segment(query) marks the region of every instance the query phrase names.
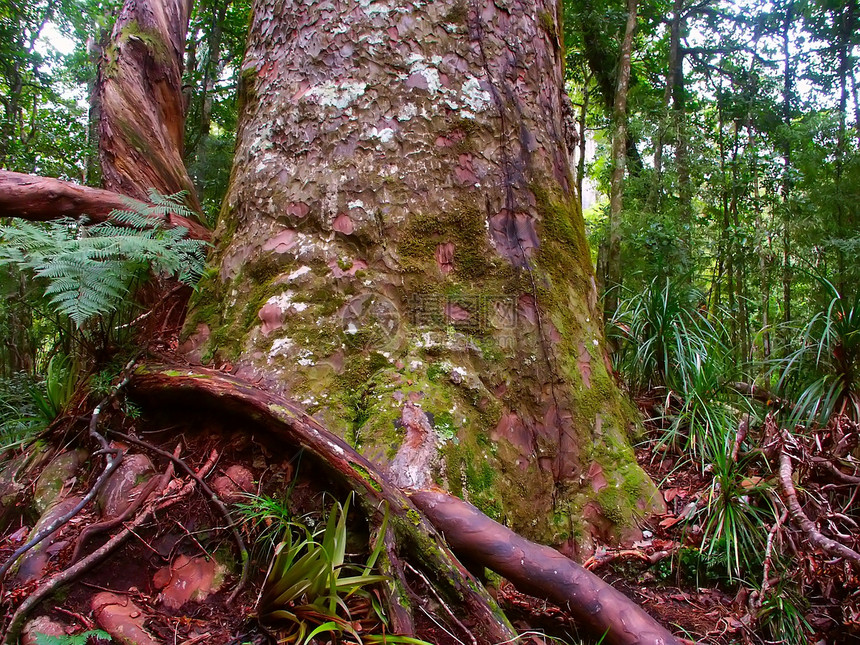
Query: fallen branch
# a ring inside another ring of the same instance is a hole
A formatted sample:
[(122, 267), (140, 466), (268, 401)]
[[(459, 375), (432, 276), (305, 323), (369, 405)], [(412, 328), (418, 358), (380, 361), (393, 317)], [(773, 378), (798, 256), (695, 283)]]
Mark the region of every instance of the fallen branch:
[[(0, 217), (10, 217), (35, 221), (46, 221), (66, 217), (79, 218), (85, 215), (90, 221), (101, 222), (109, 220), (111, 211), (129, 209), (129, 203), (138, 201), (111, 191), (88, 187), (56, 179), (0, 170)], [(163, 222), (170, 226), (186, 228), (193, 239), (211, 240), (212, 232), (199, 223), (179, 215), (171, 214)]]
[(599, 636), (606, 634), (603, 641), (609, 645), (676, 645), (677, 639), (639, 606), (613, 587), (554, 549), (528, 541), (485, 515), (475, 507), (442, 491), (422, 490), (410, 492), (409, 497), (442, 533), (455, 552), (504, 576), (521, 591), (554, 602), (570, 612), (578, 625)]
[[(53, 576), (33, 591), (19, 606), (14, 613), (3, 637), (2, 645), (13, 645), (17, 643), (21, 631), (30, 612), (34, 608), (44, 599), (60, 587), (70, 582), (109, 556), (131, 536), (134, 530), (147, 521), (153, 513), (156, 507), (156, 500), (152, 500), (134, 519), (130, 524), (101, 547), (78, 562)], [(166, 490), (173, 476), (174, 469), (171, 461), (159, 481), (159, 487), (163, 495)], [(178, 457), (179, 446), (176, 451)], [(177, 497), (175, 501), (182, 499)]]
[(772, 566), (774, 545), (776, 536), (779, 532), (788, 515), (788, 510), (783, 510), (782, 514), (778, 517), (773, 526), (769, 531), (766, 543), (765, 554), (763, 562), (762, 585), (757, 598), (754, 603), (755, 609), (760, 609), (766, 597), (770, 587), (770, 571)]
[(783, 443), (780, 448), (779, 459), (779, 481), (791, 518), (806, 536), (810, 543), (833, 556), (844, 558), (860, 570), (860, 554), (848, 547), (823, 535), (806, 515), (798, 500), (797, 493), (793, 483), (791, 459), (785, 448), (785, 443), (790, 440), (787, 432), (782, 431)]
[(813, 463), (827, 471), (842, 483), (851, 484), (860, 484), (860, 477), (845, 473), (840, 469), (830, 460), (822, 457), (812, 457)]

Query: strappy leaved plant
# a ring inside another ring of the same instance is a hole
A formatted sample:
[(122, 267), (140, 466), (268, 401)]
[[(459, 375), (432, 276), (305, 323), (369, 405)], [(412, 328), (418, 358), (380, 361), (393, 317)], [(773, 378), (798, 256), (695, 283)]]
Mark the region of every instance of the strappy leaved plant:
[(782, 396), (794, 402), (786, 426), (791, 427), (797, 424), (825, 424), (834, 413), (844, 414), (856, 422), (860, 422), (860, 395), (857, 390), (858, 369), (860, 365), (860, 299), (851, 300), (845, 297), (827, 280), (819, 279), (830, 297), (826, 305), (814, 313), (800, 331), (801, 343), (799, 347), (775, 363), (774, 369), (779, 376), (777, 387)]

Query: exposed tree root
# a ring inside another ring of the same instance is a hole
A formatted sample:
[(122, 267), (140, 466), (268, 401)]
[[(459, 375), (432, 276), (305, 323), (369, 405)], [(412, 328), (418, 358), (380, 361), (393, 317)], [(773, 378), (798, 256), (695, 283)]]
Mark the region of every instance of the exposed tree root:
[(117, 527), (132, 515), (137, 512), (141, 505), (147, 501), (152, 493), (155, 492), (159, 482), (158, 478), (153, 477), (136, 498), (119, 516), (100, 522), (86, 526), (78, 536), (75, 544), (75, 548), (71, 557), (72, 564), (78, 560), (81, 552), (87, 541), (97, 534), (102, 533)]
[[(15, 551), (0, 568), (0, 580), (4, 576), (20, 557), (54, 533), (73, 518), (93, 499), (123, 460), (123, 450), (111, 450), (104, 470), (85, 496), (68, 512), (52, 522)], [(105, 451), (99, 451), (99, 455)]]
[(856, 568), (860, 569), (860, 554), (848, 547), (825, 536), (819, 531), (814, 523), (806, 516), (800, 503), (792, 479), (792, 468), (791, 459), (785, 448), (785, 443), (791, 440), (788, 432), (782, 431), (783, 442), (779, 455), (779, 482), (791, 518), (805, 535), (811, 544), (834, 556), (844, 558), (852, 563)]
[[(133, 521), (101, 547), (81, 560), (53, 576), (41, 585), (21, 603), (15, 611), (5, 632), (2, 645), (13, 645), (17, 643), (20, 633), (31, 610), (55, 590), (73, 580), (112, 554), (135, 530), (149, 519), (157, 507), (165, 508), (158, 504), (161, 496), (146, 505)], [(159, 479), (158, 489), (165, 493), (172, 478), (174, 469), (171, 461), (164, 473)], [(169, 501), (174, 504), (184, 497), (178, 495)], [(178, 457), (179, 448), (177, 445), (176, 453)]]
[[(455, 551), (497, 571), (527, 592), (563, 605), (581, 620), (583, 626), (599, 637), (606, 633), (606, 643), (629, 645), (673, 645), (680, 642), (627, 597), (553, 549), (527, 541), (460, 500), (438, 491), (412, 491), (409, 498), (352, 448), (284, 398), (227, 375), (210, 370), (149, 366), (138, 368), (129, 387), (133, 396), (156, 398), (162, 407), (166, 399), (192, 396), (205, 399), (211, 408), (229, 409), (252, 418), (271, 433), (307, 450), (325, 466), (336, 480), (344, 481), (357, 493), (369, 515), (377, 514), (382, 501), (389, 503), (391, 523), (398, 547), (408, 554), (413, 565), (423, 568), (440, 602), (458, 606), (461, 617), (450, 626), (460, 632), (457, 622), (464, 624), (463, 607), (468, 611), (469, 630), (478, 644), (505, 642), (516, 636), (487, 593), (455, 559), (436, 532), (414, 508), (413, 500), (436, 527), (441, 528)], [(388, 565), (397, 570), (395, 549), (389, 549)]]
[[(7, 572), (22, 555), (50, 536), (74, 517), (94, 498), (123, 460), (123, 451), (112, 448), (103, 436), (98, 431), (98, 424), (102, 410), (117, 394), (128, 383), (129, 377), (125, 376), (94, 409), (91, 415), (88, 427), (89, 435), (98, 441), (102, 449), (95, 453), (109, 455), (105, 468), (102, 473), (84, 497), (70, 511), (58, 518), (39, 532), (15, 551), (5, 563), (0, 568), (0, 580), (4, 577)], [(125, 370), (128, 371), (134, 364), (136, 358), (127, 364)]]
[(390, 517), (389, 522), (398, 548), (429, 573), (441, 594), (450, 602), (459, 606), (468, 613), (473, 632), (480, 643), (496, 643), (514, 638), (516, 634), (492, 598), (458, 561), (438, 534), (401, 491), (380, 474), (375, 466), (338, 437), (330, 433), (295, 405), (280, 396), (219, 372), (201, 368), (189, 369), (161, 366), (142, 366), (136, 371), (130, 385), (130, 393), (139, 397), (157, 397), (161, 407), (167, 399), (189, 398), (206, 399), (210, 409), (231, 410), (247, 416), (257, 422), (274, 436), (280, 437), (317, 458), (333, 479), (347, 483), (361, 502), (371, 522), (380, 522), (383, 515), (382, 508), (387, 501)]
[(579, 625), (596, 635), (605, 634), (604, 642), (613, 645), (670, 645), (678, 642), (673, 635), (660, 625), (641, 608), (616, 589), (554, 549), (530, 542), (489, 518), (473, 506), (442, 491), (421, 490), (410, 493), (410, 498), (443, 534), (455, 552), (495, 571), (509, 580), (523, 592), (546, 599), (561, 606), (571, 613)]

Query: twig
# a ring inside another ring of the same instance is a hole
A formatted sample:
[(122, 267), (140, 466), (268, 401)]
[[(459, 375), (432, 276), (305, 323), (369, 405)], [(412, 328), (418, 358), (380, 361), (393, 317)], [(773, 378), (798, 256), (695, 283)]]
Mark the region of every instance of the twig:
[(786, 521), (788, 514), (788, 510), (783, 510), (782, 514), (777, 519), (774, 525), (769, 531), (766, 543), (765, 557), (763, 563), (763, 576), (761, 589), (758, 598), (755, 603), (757, 610), (761, 607), (770, 586), (769, 576), (772, 565), (772, 559), (774, 540), (782, 525)]
[(831, 555), (841, 557), (851, 561), (856, 567), (860, 569), (860, 554), (848, 547), (825, 536), (817, 529), (815, 525), (805, 514), (798, 500), (797, 493), (792, 480), (792, 470), (791, 459), (785, 449), (785, 442), (791, 439), (787, 432), (783, 431), (783, 444), (780, 448), (779, 461), (779, 480), (791, 517), (797, 524), (811, 543)]
[(748, 433), (750, 425), (750, 416), (748, 412), (741, 417), (731, 455), (731, 459), (733, 462), (737, 462), (741, 446)]
[(246, 583), (250, 573), (249, 562), (249, 554), (247, 549), (230, 512), (217, 495), (194, 470), (189, 467), (184, 461), (149, 443), (126, 434), (115, 430), (109, 430), (112, 434), (129, 442), (145, 448), (170, 459), (192, 477), (213, 503), (224, 516), (236, 542), (239, 550), (242, 562), (242, 571), (239, 581), (227, 600), (228, 604), (232, 603), (238, 595)]
[[(133, 530), (147, 521), (155, 510), (155, 499), (134, 518), (130, 524), (101, 547), (78, 562), (55, 575), (31, 593), (15, 611), (6, 630), (3, 640), (1, 645), (12, 645), (18, 641), (19, 634), (30, 611), (47, 596), (60, 586), (71, 581), (103, 560), (119, 547), (131, 535)], [(171, 462), (160, 479), (160, 489), (164, 492), (173, 475), (173, 466)]]
[(813, 457), (812, 459), (815, 464), (826, 470), (837, 479), (844, 483), (851, 484), (860, 484), (860, 477), (842, 472), (839, 468), (828, 459), (821, 457)]
[(470, 630), (459, 620), (450, 608), (443, 600), (436, 591), (434, 587), (426, 577), (409, 563), (405, 562), (404, 564), (412, 573), (421, 578), (427, 587), (436, 598), (440, 605), (457, 626), (467, 634), (474, 645), (478, 645), (477, 640)]
[(135, 513), (156, 489), (159, 479), (155, 477), (153, 477), (133, 502), (118, 516), (105, 521), (99, 522), (85, 527), (78, 536), (71, 559), (72, 564), (78, 560), (81, 551), (90, 538), (99, 533), (109, 530), (118, 526)]

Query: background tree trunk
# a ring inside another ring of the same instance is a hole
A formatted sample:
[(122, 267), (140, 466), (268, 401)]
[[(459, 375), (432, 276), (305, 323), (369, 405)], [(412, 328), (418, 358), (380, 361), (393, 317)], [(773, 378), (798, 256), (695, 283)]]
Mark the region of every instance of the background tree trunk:
[(105, 50), (99, 72), (97, 101), (100, 107), (99, 122), (99, 150), (102, 168), (104, 188), (139, 199), (145, 199), (147, 190), (153, 187), (165, 195), (187, 190), (189, 207), (197, 211), (201, 210), (194, 189), (183, 162), (184, 116), (185, 112), (182, 91), (182, 64), (191, 0), (166, 0), (162, 2), (126, 2), (118, 16), (109, 45)]
[(607, 262), (607, 292), (605, 296), (605, 310), (607, 318), (614, 313), (617, 305), (621, 283), (621, 243), (620, 224), (623, 199), (625, 164), (627, 144), (627, 99), (631, 70), (631, 60), (633, 41), (637, 18), (637, 0), (627, 0), (627, 18), (624, 37), (621, 48), (617, 77), (617, 85), (613, 110), (612, 167), (610, 194), (609, 233), (609, 246)]
[(302, 402), (311, 413), (378, 463), (389, 462), (404, 438), (403, 404), (420, 404), (435, 437), (414, 469), (523, 533), (546, 542), (587, 545), (592, 532), (608, 538), (616, 525), (630, 527), (635, 514), (663, 506), (653, 485), (636, 464), (626, 436), (631, 415), (617, 391), (605, 355), (597, 295), (563, 130), (559, 5), (553, 0), (516, 0), (501, 8), (491, 2), (440, 1), (421, 6), (389, 0), (341, 9), (324, 1), (311, 6), (292, 0), (260, 0), (255, 4), (243, 74), (243, 108), (233, 175), (217, 233), (217, 273), (204, 282), (189, 317), (187, 351), (204, 362), (213, 360)]

